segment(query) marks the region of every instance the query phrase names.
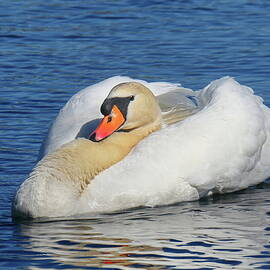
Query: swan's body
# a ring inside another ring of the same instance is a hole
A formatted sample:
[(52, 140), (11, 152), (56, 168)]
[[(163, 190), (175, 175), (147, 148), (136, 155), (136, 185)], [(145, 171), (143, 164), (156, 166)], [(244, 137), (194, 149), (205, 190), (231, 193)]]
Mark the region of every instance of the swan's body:
[[(157, 118), (141, 126), (134, 120), (131, 112), (136, 112), (136, 106), (131, 104), (126, 121), (121, 128), (125, 129), (129, 132), (117, 132), (100, 142), (93, 142), (84, 138), (73, 140), (86, 132), (82, 129), (94, 130), (97, 124), (98, 108), (111, 88), (120, 83), (131, 79), (116, 77), (84, 90), (73, 97), (59, 114), (50, 131), (41, 151), (41, 155), (50, 153), (41, 160), (25, 182), (20, 187), (15, 198), (14, 207), (14, 215), (37, 217), (42, 216), (63, 216), (98, 211), (110, 211), (145, 205), (151, 206), (198, 199), (202, 196), (214, 192), (229, 192), (245, 188), (263, 181), (270, 176), (269, 132), (270, 128), (270, 113), (259, 97), (254, 96), (251, 89), (240, 85), (231, 78), (224, 78), (212, 83), (199, 93), (189, 90), (177, 90), (178, 86), (158, 83), (153, 85), (141, 82), (159, 96), (157, 100), (170, 112), (163, 113), (165, 121), (172, 125), (161, 127), (164, 123), (159, 107), (150, 108), (148, 112)], [(119, 91), (112, 91), (109, 97), (123, 96)], [(197, 99), (195, 103), (189, 100), (187, 94)], [(109, 88), (104, 87), (107, 83), (111, 84)], [(186, 117), (185, 121), (177, 121)], [(181, 99), (173, 102), (176, 97)], [(154, 98), (152, 104), (157, 104)], [(144, 111), (142, 115), (149, 114)]]

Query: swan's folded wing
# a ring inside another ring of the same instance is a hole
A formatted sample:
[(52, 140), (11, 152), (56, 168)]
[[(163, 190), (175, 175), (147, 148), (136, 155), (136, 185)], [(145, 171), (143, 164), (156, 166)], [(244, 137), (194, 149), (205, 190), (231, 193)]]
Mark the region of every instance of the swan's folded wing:
[(179, 88), (164, 94), (162, 94), (156, 97), (162, 112), (162, 115), (164, 123), (169, 125), (177, 122), (182, 120), (195, 113), (199, 110), (198, 100), (195, 92), (189, 89)]
[[(270, 114), (269, 109), (262, 103), (262, 99), (254, 95), (253, 90), (248, 87), (241, 85), (231, 78), (226, 77), (213, 82), (200, 92), (198, 97), (203, 106), (199, 113), (195, 115), (189, 123), (185, 122), (186, 125), (182, 125), (186, 132), (190, 132), (188, 137), (193, 143), (196, 142), (195, 155), (191, 159), (195, 158), (201, 160), (194, 171), (194, 174), (190, 174), (189, 183), (200, 191), (212, 189), (215, 192), (224, 193), (242, 189), (259, 183), (266, 179), (270, 174), (270, 162), (269, 158), (270, 142), (269, 136), (270, 132), (269, 118)], [(182, 151), (183, 156), (187, 154)], [(195, 162), (191, 164), (194, 166)]]

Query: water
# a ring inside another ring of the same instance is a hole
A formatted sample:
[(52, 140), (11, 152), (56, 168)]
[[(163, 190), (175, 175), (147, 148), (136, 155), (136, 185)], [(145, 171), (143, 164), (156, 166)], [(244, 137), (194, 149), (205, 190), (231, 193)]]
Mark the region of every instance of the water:
[(0, 3), (0, 146), (0, 227), (0, 269), (146, 269), (270, 269), (269, 204), (270, 187), (268, 183), (233, 194), (221, 196), (198, 202), (186, 203), (165, 207), (136, 209), (108, 215), (89, 216), (79, 220), (54, 220), (14, 224), (11, 219), (10, 207), (16, 188), (25, 178), (35, 163), (39, 148), (50, 122), (69, 97), (82, 88), (113, 75), (125, 75), (150, 81), (181, 82), (183, 86), (199, 90), (212, 80), (228, 75), (233, 76), (241, 83), (251, 86), (270, 105), (269, 79), (270, 41), (269, 11), (270, 1), (251, 0), (151, 1), (80, 1), (49, 1), (29, 0), (24, 1), (5, 1)]

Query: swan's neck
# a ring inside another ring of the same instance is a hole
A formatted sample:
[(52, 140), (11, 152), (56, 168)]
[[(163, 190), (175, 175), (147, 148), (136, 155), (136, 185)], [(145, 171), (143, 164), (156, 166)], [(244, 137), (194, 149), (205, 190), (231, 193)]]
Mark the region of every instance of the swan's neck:
[(94, 177), (104, 170), (110, 167), (124, 158), (132, 149), (140, 141), (151, 133), (161, 128), (160, 120), (156, 122), (133, 130), (128, 132), (116, 132), (105, 140), (100, 142), (93, 142), (89, 140), (80, 138), (73, 141), (65, 145), (51, 154), (48, 155), (38, 163), (32, 174), (38, 174), (41, 172), (46, 172), (47, 178), (49, 173), (49, 178), (54, 181), (56, 180), (70, 184), (75, 187), (78, 192), (81, 193)]

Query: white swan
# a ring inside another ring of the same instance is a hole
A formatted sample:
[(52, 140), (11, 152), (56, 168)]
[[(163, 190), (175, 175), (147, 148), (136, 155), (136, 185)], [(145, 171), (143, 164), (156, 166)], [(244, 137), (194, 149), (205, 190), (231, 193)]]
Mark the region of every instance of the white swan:
[[(103, 104), (102, 112), (106, 116), (101, 125), (92, 135), (94, 142), (84, 138), (72, 139), (85, 135), (85, 131), (92, 132), (96, 127), (99, 120), (98, 108), (111, 88), (120, 83), (134, 80), (123, 77), (113, 77), (78, 93), (68, 102), (59, 114), (51, 128), (40, 153), (45, 156), (37, 165), (29, 177), (20, 187), (16, 195), (13, 206), (13, 215), (30, 217), (55, 216), (66, 216), (98, 211), (111, 211), (140, 206), (152, 206), (199, 199), (206, 194), (214, 192), (224, 193), (242, 189), (263, 181), (270, 176), (269, 132), (270, 111), (249, 87), (242, 86), (231, 78), (227, 77), (213, 82), (200, 92), (194, 92), (168, 83), (154, 83), (150, 84), (146, 82), (123, 84), (114, 88)], [(107, 118), (118, 115), (117, 108), (124, 115), (122, 121), (115, 129), (123, 132), (104, 131), (104, 123), (111, 122)], [(144, 86), (151, 89), (157, 97), (163, 111), (162, 113), (153, 95)], [(182, 122), (177, 120), (185, 118)]]

